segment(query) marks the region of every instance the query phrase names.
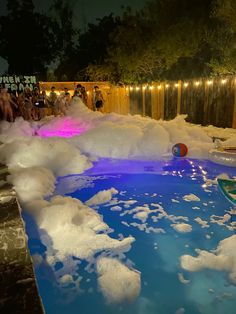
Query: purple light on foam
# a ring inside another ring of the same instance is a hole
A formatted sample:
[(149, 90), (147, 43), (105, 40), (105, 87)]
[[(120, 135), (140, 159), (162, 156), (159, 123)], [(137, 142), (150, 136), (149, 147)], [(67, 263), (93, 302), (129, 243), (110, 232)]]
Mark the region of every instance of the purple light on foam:
[(71, 117), (67, 117), (65, 118), (57, 118), (53, 120), (48, 123), (43, 125), (38, 129), (37, 134), (38, 135), (42, 137), (67, 137), (67, 138), (82, 134), (83, 133), (87, 131), (92, 127), (87, 123), (78, 119), (72, 119)]

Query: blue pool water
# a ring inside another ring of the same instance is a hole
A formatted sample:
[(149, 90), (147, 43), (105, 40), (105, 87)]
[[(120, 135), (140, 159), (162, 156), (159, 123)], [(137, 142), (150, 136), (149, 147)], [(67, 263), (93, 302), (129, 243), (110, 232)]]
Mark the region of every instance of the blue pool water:
[[(29, 246), (32, 256), (41, 256), (41, 263), (35, 263), (35, 268), (39, 289), (46, 313), (67, 314), (126, 314), (130, 313), (145, 314), (172, 314), (190, 313), (235, 314), (236, 300), (236, 286), (228, 281), (228, 276), (226, 272), (205, 269), (195, 272), (190, 272), (181, 268), (180, 257), (185, 254), (197, 257), (196, 249), (211, 251), (217, 248), (219, 241), (234, 234), (234, 215), (227, 221), (220, 224), (221, 218), (234, 208), (221, 193), (213, 180), (222, 173), (227, 174), (232, 178), (236, 175), (236, 169), (217, 165), (210, 162), (182, 159), (174, 159), (170, 161), (156, 162), (99, 160), (94, 167), (83, 174), (59, 178), (55, 194), (70, 196), (85, 202), (101, 190), (108, 190), (112, 187), (118, 191), (110, 201), (93, 207), (102, 216), (104, 221), (113, 231), (110, 236), (117, 239), (131, 235), (136, 239), (121, 261), (125, 264), (141, 272), (141, 288), (140, 295), (130, 304), (107, 304), (98, 286), (95, 266), (84, 260), (73, 258), (73, 276), (79, 279), (79, 290), (75, 290), (74, 284), (58, 285), (55, 273), (64, 267), (70, 269), (69, 261), (63, 260), (56, 263), (53, 269), (46, 263), (45, 256), (48, 248), (41, 242), (37, 228), (32, 218), (25, 214), (26, 227), (29, 238)], [(143, 221), (137, 218), (133, 209), (138, 206), (148, 207), (150, 211)], [(186, 233), (181, 233), (174, 229), (175, 223), (185, 223), (191, 226), (192, 230)], [(166, 214), (157, 220), (155, 216), (157, 207), (163, 214), (162, 208)], [(205, 225), (199, 223), (199, 218), (204, 221)], [(77, 274), (74, 266), (78, 262)], [(99, 257), (100, 252), (95, 258)]]

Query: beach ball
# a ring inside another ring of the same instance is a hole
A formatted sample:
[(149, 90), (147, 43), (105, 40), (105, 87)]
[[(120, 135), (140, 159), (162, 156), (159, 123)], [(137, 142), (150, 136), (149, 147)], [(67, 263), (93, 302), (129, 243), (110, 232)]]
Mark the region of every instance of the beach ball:
[(175, 144), (172, 148), (172, 154), (176, 157), (183, 157), (187, 155), (188, 151), (188, 149), (186, 145), (182, 143), (179, 143)]

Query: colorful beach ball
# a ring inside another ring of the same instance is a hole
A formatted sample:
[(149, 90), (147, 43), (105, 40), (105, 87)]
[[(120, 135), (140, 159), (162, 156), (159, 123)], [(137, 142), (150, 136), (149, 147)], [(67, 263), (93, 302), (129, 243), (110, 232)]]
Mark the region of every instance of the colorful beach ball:
[(172, 148), (172, 154), (176, 157), (183, 157), (187, 155), (188, 151), (188, 149), (186, 145), (182, 143), (179, 143), (175, 144)]

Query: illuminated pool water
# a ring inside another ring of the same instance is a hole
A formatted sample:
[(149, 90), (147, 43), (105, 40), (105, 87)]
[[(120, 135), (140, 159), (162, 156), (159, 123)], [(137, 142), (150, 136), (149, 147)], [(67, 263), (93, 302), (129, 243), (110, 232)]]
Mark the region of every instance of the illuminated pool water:
[[(209, 313), (235, 313), (236, 301), (236, 286), (229, 282), (227, 272), (205, 269), (193, 272), (183, 269), (180, 264), (180, 256), (185, 255), (197, 256), (196, 249), (211, 251), (217, 248), (218, 242), (235, 234), (234, 216), (228, 214), (233, 208), (221, 193), (213, 180), (222, 173), (227, 174), (231, 177), (236, 176), (236, 169), (217, 165), (210, 162), (202, 162), (190, 160), (175, 159), (167, 162), (123, 161), (102, 160), (96, 163), (94, 167), (82, 175), (70, 176), (58, 179), (56, 194), (71, 196), (85, 202), (101, 190), (108, 190), (112, 187), (118, 191), (110, 201), (94, 207), (113, 231), (110, 235), (115, 238), (121, 238), (131, 235), (136, 239), (131, 248), (122, 259), (123, 263), (141, 272), (141, 291), (139, 297), (130, 304), (107, 304), (101, 292), (98, 287), (96, 269), (94, 265), (82, 260), (75, 259), (72, 266), (66, 261), (58, 262), (52, 270), (44, 259), (47, 248), (42, 243), (38, 235), (37, 229), (31, 218), (24, 214), (29, 241), (29, 247), (32, 255), (42, 256), (43, 261), (38, 266), (35, 261), (35, 269), (40, 292), (46, 313), (115, 314), (125, 314), (132, 313), (136, 314)], [(74, 277), (79, 279), (79, 289), (75, 289), (74, 283), (58, 285), (55, 273), (64, 268), (71, 269)], [(182, 223), (188, 224), (187, 233), (182, 233), (175, 225)], [(135, 210), (138, 206), (148, 208), (145, 215), (136, 215), (142, 210)], [(73, 267), (78, 262), (77, 273)], [(103, 253), (98, 253), (95, 259)]]

